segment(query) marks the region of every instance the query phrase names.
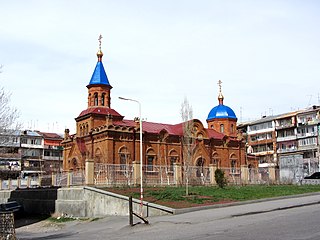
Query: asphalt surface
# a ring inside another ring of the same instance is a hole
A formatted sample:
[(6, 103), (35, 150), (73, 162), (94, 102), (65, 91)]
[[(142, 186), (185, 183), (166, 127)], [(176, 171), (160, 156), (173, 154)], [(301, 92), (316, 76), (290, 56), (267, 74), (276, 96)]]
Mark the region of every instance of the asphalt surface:
[[(214, 239), (230, 239), (280, 239), (274, 236), (278, 235), (271, 236), (273, 232), (265, 233), (264, 238), (260, 235), (256, 236), (253, 232), (246, 230), (250, 226), (255, 225), (262, 229), (265, 224), (275, 224), (274, 228), (280, 227), (277, 232), (290, 227), (276, 224), (277, 221), (283, 221), (295, 226), (296, 222), (289, 222), (289, 220), (295, 219), (298, 211), (300, 211), (299, 216), (304, 213), (310, 215), (317, 209), (319, 209), (320, 199), (320, 193), (289, 197), (246, 202), (231, 205), (229, 204), (211, 207), (189, 209), (181, 210), (180, 214), (163, 216), (152, 217), (148, 218), (150, 225), (142, 224), (136, 217), (133, 221), (137, 224), (131, 228), (128, 217), (121, 217), (113, 216), (107, 217), (93, 221), (75, 221), (56, 226), (42, 221), (15, 229), (17, 238), (21, 240), (38, 239), (112, 239), (150, 239), (154, 240), (159, 239)], [(316, 238), (286, 238), (289, 239), (320, 239), (320, 234), (317, 236), (317, 229), (310, 227), (310, 231)], [(316, 219), (320, 214), (314, 214), (314, 218), (310, 220), (310, 226), (317, 225), (311, 221), (318, 222), (320, 219)], [(242, 232), (247, 237), (238, 238)], [(258, 230), (256, 234), (260, 234)], [(282, 235), (281, 239), (285, 239)]]

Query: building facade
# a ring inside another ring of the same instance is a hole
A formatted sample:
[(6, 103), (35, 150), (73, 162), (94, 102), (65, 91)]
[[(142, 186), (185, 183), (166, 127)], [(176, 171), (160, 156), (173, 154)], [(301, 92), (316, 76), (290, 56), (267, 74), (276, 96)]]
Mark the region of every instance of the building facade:
[(247, 152), (255, 156), (259, 161), (259, 168), (262, 169), (273, 165), (279, 168), (279, 180), (283, 182), (300, 182), (305, 176), (320, 170), (320, 161), (319, 154), (320, 148), (319, 144), (320, 120), (320, 106), (312, 106), (312, 107), (275, 116), (269, 116), (255, 121), (239, 124), (238, 127), (247, 143)]
[(62, 170), (62, 148), (60, 144), (63, 139), (61, 136), (55, 133), (47, 133), (36, 131), (26, 130), (22, 131), (18, 130), (9, 130), (0, 134), (0, 179), (4, 179), (30, 176), (35, 176), (61, 172), (60, 167)]
[[(111, 164), (119, 166), (120, 170), (135, 164), (140, 164), (140, 142), (142, 142), (142, 162), (145, 174), (156, 175), (158, 166), (165, 166), (168, 172), (172, 172), (175, 166), (184, 166), (188, 165), (197, 167), (197, 174), (203, 176), (205, 167), (212, 166), (227, 168), (235, 174), (239, 174), (239, 170), (241, 166), (247, 165), (244, 148), (244, 141), (237, 139), (236, 127), (237, 119), (232, 109), (224, 105), (220, 82), (220, 90), (218, 98), (218, 104), (209, 112), (207, 120), (208, 128), (200, 120), (194, 119), (179, 124), (170, 124), (142, 121), (142, 129), (140, 129), (140, 119), (127, 119), (111, 107), (111, 86), (102, 62), (103, 53), (100, 48), (97, 54), (98, 60), (92, 76), (87, 86), (88, 92), (88, 106), (76, 118), (76, 133), (71, 135), (67, 128), (62, 145), (64, 149), (63, 170), (68, 171), (84, 170), (88, 160), (93, 161), (96, 173), (100, 164)], [(188, 124), (190, 131), (190, 142), (186, 143), (186, 133), (185, 129)], [(142, 131), (142, 141), (140, 141), (140, 131)], [(187, 163), (187, 155), (191, 155)]]

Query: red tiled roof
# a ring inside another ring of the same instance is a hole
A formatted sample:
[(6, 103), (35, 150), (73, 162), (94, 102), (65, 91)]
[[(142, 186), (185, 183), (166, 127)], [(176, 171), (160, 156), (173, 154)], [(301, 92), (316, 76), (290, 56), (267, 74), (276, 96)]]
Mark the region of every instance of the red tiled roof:
[(223, 139), (225, 135), (216, 131), (217, 130), (211, 129), (206, 129), (207, 133), (208, 133), (208, 137), (210, 138), (219, 139)]
[[(142, 124), (143, 131), (150, 133), (158, 134), (163, 130), (167, 131), (169, 135), (173, 135), (182, 136), (183, 134), (183, 123), (175, 124), (176, 125), (159, 123), (149, 122), (143, 121)], [(133, 120), (125, 120), (125, 119), (121, 121), (116, 121), (112, 122), (116, 125), (121, 126), (126, 126), (133, 127), (137, 126), (137, 123)], [(205, 129), (205, 131), (207, 131), (209, 139), (210, 138), (218, 139), (222, 139), (225, 135), (216, 131), (212, 129)]]
[(61, 140), (63, 137), (60, 135), (56, 133), (39, 132), (37, 133), (41, 134), (46, 140), (46, 138), (49, 139), (47, 138), (53, 139), (57, 139)]
[(122, 117), (118, 112), (113, 109), (104, 107), (93, 107), (82, 111), (78, 117), (78, 118), (88, 114), (94, 114), (103, 115), (107, 115), (109, 114), (113, 116)]

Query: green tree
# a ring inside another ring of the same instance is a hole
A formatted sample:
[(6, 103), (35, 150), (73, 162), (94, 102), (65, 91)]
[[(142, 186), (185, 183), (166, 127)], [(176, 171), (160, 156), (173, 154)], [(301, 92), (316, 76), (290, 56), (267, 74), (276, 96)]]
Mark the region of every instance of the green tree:
[(220, 188), (224, 188), (227, 184), (227, 180), (224, 174), (225, 174), (224, 171), (218, 168), (218, 169), (215, 170), (215, 180), (217, 184)]

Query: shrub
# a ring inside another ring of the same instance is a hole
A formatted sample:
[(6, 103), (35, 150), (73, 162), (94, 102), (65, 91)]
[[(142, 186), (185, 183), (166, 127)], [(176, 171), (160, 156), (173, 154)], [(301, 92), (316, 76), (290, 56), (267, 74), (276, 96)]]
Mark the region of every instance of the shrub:
[(220, 188), (222, 188), (227, 185), (227, 180), (225, 176), (224, 175), (224, 171), (220, 169), (216, 169), (215, 172), (215, 180), (217, 184)]

